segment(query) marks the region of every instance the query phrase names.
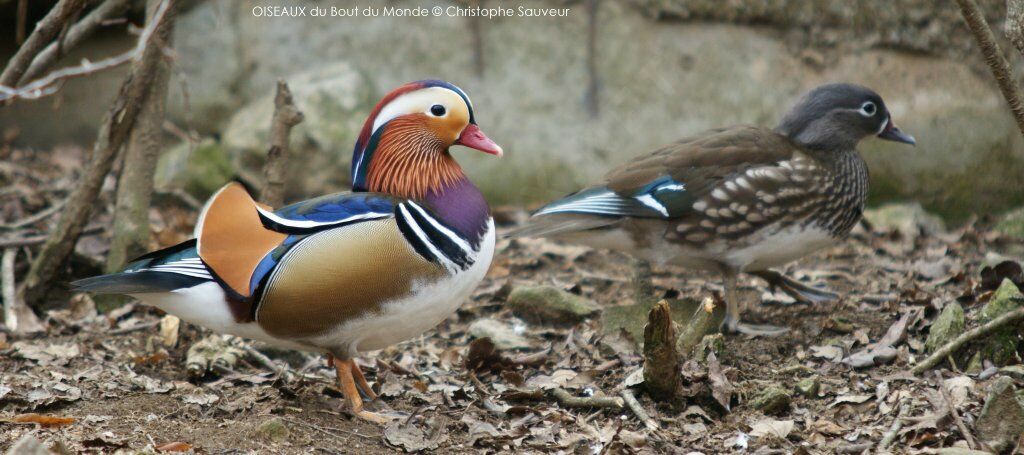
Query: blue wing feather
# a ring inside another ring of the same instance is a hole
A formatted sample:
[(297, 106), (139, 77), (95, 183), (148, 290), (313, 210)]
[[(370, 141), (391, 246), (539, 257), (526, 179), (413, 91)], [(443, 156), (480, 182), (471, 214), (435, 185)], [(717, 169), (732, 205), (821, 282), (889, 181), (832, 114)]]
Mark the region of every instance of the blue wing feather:
[(604, 186), (593, 187), (585, 189), (547, 205), (536, 212), (534, 216), (562, 213), (620, 217), (661, 218), (670, 218), (676, 216), (681, 208), (679, 202), (681, 196), (686, 196), (686, 184), (674, 180), (668, 176), (662, 176), (632, 193), (623, 195), (615, 192)]

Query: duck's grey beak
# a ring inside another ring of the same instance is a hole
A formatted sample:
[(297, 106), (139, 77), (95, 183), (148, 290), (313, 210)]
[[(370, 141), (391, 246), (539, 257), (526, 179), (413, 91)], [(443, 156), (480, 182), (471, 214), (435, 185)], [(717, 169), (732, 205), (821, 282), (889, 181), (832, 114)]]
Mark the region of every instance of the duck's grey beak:
[(878, 135), (879, 138), (887, 140), (905, 143), (913, 146), (916, 145), (916, 141), (914, 137), (901, 131), (890, 118), (887, 121), (886, 125)]

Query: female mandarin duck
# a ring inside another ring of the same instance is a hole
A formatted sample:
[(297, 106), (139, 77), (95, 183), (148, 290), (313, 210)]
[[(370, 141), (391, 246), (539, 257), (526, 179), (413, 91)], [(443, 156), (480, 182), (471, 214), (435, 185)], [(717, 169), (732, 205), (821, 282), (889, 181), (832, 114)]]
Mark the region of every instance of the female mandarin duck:
[(872, 136), (914, 145), (915, 139), (896, 128), (880, 96), (865, 87), (848, 84), (828, 84), (806, 93), (775, 129), (745, 126), (716, 129), (690, 137), (638, 158), (607, 174), (605, 182), (585, 189), (547, 205), (534, 214), (531, 223), (510, 235), (548, 236), (597, 247), (622, 251), (653, 263), (669, 263), (716, 272), (723, 276), (727, 309), (723, 325), (726, 330), (757, 335), (781, 334), (785, 329), (741, 323), (736, 277), (741, 272), (759, 276), (802, 302), (836, 298), (832, 293), (808, 287), (770, 270), (822, 248), (847, 235), (860, 218), (867, 195), (868, 169), (855, 147), (862, 139)]
[(400, 87), (381, 99), (366, 121), (355, 146), (351, 173), (354, 192), (323, 196), (274, 211), (255, 202), (240, 184), (228, 184), (211, 198), (198, 219), (195, 239), (140, 257), (119, 273), (90, 278), (72, 283), (78, 290), (132, 295), (182, 319), (217, 331), (296, 349), (325, 352), (336, 369), (341, 388), (352, 413), (369, 421), (384, 422), (384, 416), (363, 410), (360, 390), (372, 399), (376, 398), (353, 359), (361, 351), (380, 349), (418, 335), (436, 326), (456, 310), (483, 278), (491, 262), (495, 243), (494, 225), (484, 198), (448, 152), (451, 145), (461, 145), (501, 157), (502, 149), (477, 128), (470, 99), (460, 88), (442, 81), (417, 81)]

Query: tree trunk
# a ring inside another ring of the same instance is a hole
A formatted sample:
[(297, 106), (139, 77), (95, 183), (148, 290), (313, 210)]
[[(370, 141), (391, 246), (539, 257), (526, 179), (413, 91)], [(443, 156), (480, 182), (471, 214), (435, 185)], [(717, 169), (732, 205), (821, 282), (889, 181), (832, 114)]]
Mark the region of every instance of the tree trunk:
[[(112, 230), (113, 236), (106, 264), (107, 272), (118, 271), (127, 261), (148, 251), (151, 238), (148, 213), (152, 198), (155, 169), (161, 148), (164, 118), (171, 62), (165, 58), (156, 64), (145, 102), (139, 111), (135, 126), (129, 136), (118, 184)], [(154, 38), (158, 46), (165, 48), (172, 46), (173, 22)], [(151, 20), (161, 0), (147, 0), (147, 22)]]

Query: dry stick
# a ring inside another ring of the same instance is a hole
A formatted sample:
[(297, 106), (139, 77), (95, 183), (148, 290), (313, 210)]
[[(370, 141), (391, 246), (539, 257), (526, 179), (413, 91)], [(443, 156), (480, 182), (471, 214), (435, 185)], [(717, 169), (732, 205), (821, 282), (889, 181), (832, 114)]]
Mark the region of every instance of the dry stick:
[(656, 431), (660, 429), (660, 427), (645, 411), (631, 390), (626, 388), (622, 391), (621, 395), (626, 405), (644, 424), (647, 429), (652, 431)]
[(955, 407), (950, 393), (946, 388), (941, 373), (935, 370), (934, 374), (938, 382), (937, 385), (940, 391), (949, 413), (953, 418), (956, 425), (968, 444), (969, 448), (973, 450), (977, 449), (977, 444), (973, 436), (968, 430)]
[(267, 160), (263, 169), (264, 178), (261, 193), (261, 202), (274, 207), (282, 205), (285, 179), (285, 170), (287, 158), (290, 132), (292, 128), (304, 120), (304, 115), (295, 105), (291, 91), (283, 79), (279, 79), (277, 83), (277, 89), (275, 97), (275, 109), (273, 114), (269, 137), (270, 141), (270, 146), (267, 153)]
[(893, 443), (903, 425), (903, 416), (909, 412), (910, 405), (908, 402), (901, 400), (902, 402), (901, 406), (897, 415), (889, 429), (883, 436), (877, 447), (878, 451), (884, 451)]
[(920, 374), (937, 365), (944, 360), (947, 356), (951, 355), (965, 344), (975, 339), (986, 336), (1003, 327), (1004, 326), (1024, 319), (1024, 307), (1021, 307), (996, 318), (981, 326), (975, 328), (964, 333), (940, 348), (927, 358), (914, 367), (911, 371), (914, 374)]
[(58, 83), (71, 78), (84, 76), (119, 66), (131, 62), (137, 62), (142, 59), (155, 28), (150, 25), (162, 23), (172, 0), (166, 0), (161, 6), (154, 21), (150, 22), (143, 30), (133, 50), (94, 62), (85, 60), (79, 65), (54, 71), (39, 79), (18, 88), (14, 88), (4, 84), (0, 84), (0, 102), (17, 98), (26, 99), (36, 99), (56, 93), (60, 87)]
[(8, 224), (0, 225), (0, 230), (14, 230), (29, 226), (47, 218), (61, 210), (68, 200), (64, 199), (59, 201), (46, 209), (33, 214), (25, 218)]
[(557, 400), (559, 404), (568, 408), (610, 408), (621, 409), (625, 406), (622, 398), (609, 396), (599, 397), (578, 397), (561, 388), (554, 388), (549, 391), (550, 395)]
[(55, 42), (50, 44), (35, 57), (28, 68), (16, 84), (20, 86), (37, 77), (44, 71), (55, 63), (58, 58), (90, 36), (108, 20), (125, 12), (130, 4), (130, 0), (106, 0), (68, 30), (67, 34), (59, 44)]
[(27, 8), (28, 0), (19, 0), (17, 5), (16, 44), (20, 46), (23, 44), (25, 39), (27, 16)]
[(167, 27), (172, 19), (169, 10), (174, 0), (164, 0), (159, 7), (153, 21), (147, 25), (141, 37), (143, 51), (139, 59), (135, 61), (113, 105), (105, 116), (86, 169), (71, 196), (57, 226), (33, 263), (21, 290), (25, 303), (33, 305), (45, 297), (45, 288), (49, 286), (72, 251), (91, 212), (106, 176), (110, 170), (119, 150), (126, 140), (133, 126), (141, 106), (145, 102), (154, 73), (163, 55), (162, 49), (148, 39), (156, 29)]
[(1024, 135), (1024, 102), (1020, 90), (1015, 81), (1009, 64), (1003, 55), (988, 24), (975, 0), (957, 0), (963, 16), (981, 50), (986, 62), (990, 69), (1001, 91), (1011, 110), (1020, 131)]
[[(171, 62), (161, 59), (154, 69), (145, 102), (139, 111), (126, 145), (116, 192), (111, 244), (107, 255), (106, 268), (107, 272), (119, 271), (127, 261), (147, 252), (150, 242), (149, 209), (152, 201), (155, 171), (161, 148)], [(166, 50), (172, 45), (173, 21), (153, 36), (154, 46)], [(147, 20), (153, 20), (162, 0), (147, 0)], [(109, 301), (103, 306), (109, 306), (117, 302)]]
[[(0, 238), (0, 248), (19, 247), (33, 246), (44, 243), (50, 236), (46, 234), (27, 237), (5, 238)], [(86, 227), (81, 233), (81, 236), (93, 235), (102, 232), (102, 227), (98, 226)]]
[(7, 86), (14, 86), (21, 78), (37, 54), (55, 38), (72, 16), (82, 8), (84, 0), (60, 0), (54, 7), (36, 26), (32, 33), (11, 59), (5, 69), (0, 75), (0, 85)]
[(4, 324), (14, 333), (25, 333), (43, 331), (43, 327), (37, 316), (18, 299), (14, 273), (17, 248), (6, 248), (0, 261), (0, 284), (2, 288)]

